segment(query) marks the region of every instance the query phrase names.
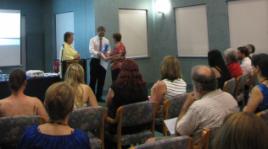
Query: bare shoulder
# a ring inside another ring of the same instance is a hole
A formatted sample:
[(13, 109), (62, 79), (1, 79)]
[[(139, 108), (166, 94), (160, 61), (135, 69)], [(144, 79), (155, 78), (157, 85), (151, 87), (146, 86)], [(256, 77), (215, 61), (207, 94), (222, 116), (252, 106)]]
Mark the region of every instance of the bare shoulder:
[(36, 97), (27, 96), (27, 97), (29, 100), (30, 101), (34, 104), (37, 104), (38, 105), (42, 103), (40, 99)]

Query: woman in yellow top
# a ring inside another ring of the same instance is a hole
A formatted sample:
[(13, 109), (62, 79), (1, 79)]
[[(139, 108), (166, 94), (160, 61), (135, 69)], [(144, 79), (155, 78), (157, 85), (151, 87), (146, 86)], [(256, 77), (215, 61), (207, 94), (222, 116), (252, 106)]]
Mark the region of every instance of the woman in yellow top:
[(98, 105), (97, 100), (92, 90), (88, 85), (84, 83), (84, 70), (81, 65), (77, 63), (74, 63), (68, 66), (65, 76), (64, 81), (71, 86), (75, 93), (75, 95), (74, 108), (76, 109), (89, 106), (93, 107), (97, 107)]
[(64, 35), (64, 42), (62, 54), (62, 59), (63, 61), (67, 60), (71, 60), (80, 59), (80, 54), (72, 47), (73, 39), (74, 41), (73, 33), (71, 32), (66, 32)]

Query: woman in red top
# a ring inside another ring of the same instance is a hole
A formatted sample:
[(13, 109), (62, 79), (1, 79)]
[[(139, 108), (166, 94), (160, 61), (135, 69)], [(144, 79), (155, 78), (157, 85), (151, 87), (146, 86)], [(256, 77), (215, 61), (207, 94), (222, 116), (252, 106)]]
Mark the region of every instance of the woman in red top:
[(236, 78), (242, 75), (243, 73), (242, 69), (241, 69), (239, 61), (238, 63), (237, 50), (235, 49), (229, 48), (231, 49), (227, 49), (224, 53), (224, 55), (228, 68), (228, 69), (232, 77)]
[(122, 37), (120, 33), (115, 33), (114, 32), (113, 37), (115, 43), (115, 47), (112, 52), (110, 56), (111, 56), (112, 68), (112, 73), (111, 71), (112, 76), (112, 80), (113, 82), (116, 81), (117, 77), (119, 74), (121, 69), (122, 63), (125, 59), (126, 54), (126, 50), (124, 45), (121, 41)]

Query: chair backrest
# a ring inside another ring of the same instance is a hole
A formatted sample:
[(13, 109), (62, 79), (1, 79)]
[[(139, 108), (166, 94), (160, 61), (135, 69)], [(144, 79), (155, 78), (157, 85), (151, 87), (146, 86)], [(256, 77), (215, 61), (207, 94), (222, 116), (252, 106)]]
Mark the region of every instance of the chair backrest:
[(100, 107), (87, 107), (79, 109), (73, 111), (69, 116), (69, 124), (72, 128), (76, 128), (82, 130), (86, 132), (94, 132), (100, 129), (102, 128), (100, 127), (104, 127), (104, 119), (106, 115), (106, 108)]
[(262, 111), (258, 113), (257, 112), (257, 116), (261, 117), (268, 125), (268, 110), (263, 110), (265, 111)]
[(237, 94), (238, 94), (244, 91), (245, 87), (249, 82), (249, 74), (245, 74), (247, 75), (242, 75), (241, 77), (237, 78)]
[(121, 126), (122, 127), (129, 127), (146, 124), (150, 123), (154, 123), (155, 119), (155, 116), (156, 108), (155, 104), (147, 101), (143, 102), (140, 102), (132, 104), (125, 105), (118, 108), (117, 113), (117, 118), (119, 115), (119, 123)]
[(3, 145), (11, 145), (13, 146), (17, 144), (21, 138), (26, 128), (31, 126), (32, 125), (39, 125), (42, 121), (42, 119), (38, 116), (17, 116), (13, 117), (4, 117), (0, 118), (0, 146)]
[(224, 85), (223, 90), (229, 93), (234, 96), (235, 96), (236, 88), (237, 82), (236, 84), (236, 80), (237, 79), (233, 78), (229, 80), (224, 83)]
[(178, 137), (174, 137), (166, 139), (155, 141), (157, 142), (145, 144), (135, 147), (137, 149), (191, 149), (192, 147), (192, 139), (190, 137), (186, 136), (182, 136)]
[(164, 115), (164, 119), (168, 119), (176, 117), (178, 117), (179, 114), (184, 103), (187, 98), (187, 94), (183, 94), (181, 95), (177, 95), (175, 98), (166, 100), (164, 103), (163, 111)]
[(203, 130), (200, 138), (195, 145), (196, 147), (194, 148), (199, 149), (208, 149), (209, 145), (210, 135), (211, 131), (210, 133), (210, 129), (204, 128)]

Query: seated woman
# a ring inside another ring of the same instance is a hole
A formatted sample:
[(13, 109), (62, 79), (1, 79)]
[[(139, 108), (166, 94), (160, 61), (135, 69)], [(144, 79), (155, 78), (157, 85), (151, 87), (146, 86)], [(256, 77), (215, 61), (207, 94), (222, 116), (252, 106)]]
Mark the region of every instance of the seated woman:
[(268, 127), (266, 123), (261, 119), (256, 116), (255, 114), (249, 113), (244, 113), (240, 112), (242, 113), (237, 113), (230, 115), (224, 123), (222, 127), (219, 129), (213, 142), (214, 146), (213, 148), (218, 149), (266, 149), (268, 148), (268, 144), (267, 140), (268, 136)]
[(30, 115), (38, 115), (45, 120), (49, 120), (47, 114), (43, 105), (39, 99), (35, 97), (26, 96), (24, 93), (27, 83), (26, 79), (26, 75), (24, 71), (19, 69), (16, 69), (10, 74), (9, 79), (9, 86), (11, 91), (11, 95), (8, 97), (4, 99), (0, 100), (0, 117), (9, 116)]
[(231, 76), (232, 77), (236, 78), (240, 77), (243, 73), (242, 68), (241, 70), (240, 64), (238, 60), (237, 54), (237, 50), (235, 49), (230, 48), (230, 49), (225, 50), (224, 55), (225, 60), (227, 64), (228, 69)]
[[(143, 80), (142, 76), (139, 71), (138, 65), (132, 60), (128, 59), (123, 62), (122, 66), (121, 71), (116, 81), (114, 82), (109, 90), (106, 101), (107, 102), (108, 112), (108, 116), (112, 118), (115, 118), (117, 109), (121, 106), (138, 102), (140, 102), (148, 100), (148, 95), (145, 81)], [(135, 128), (129, 128), (131, 129), (127, 129), (123, 130), (123, 133), (131, 133), (136, 131)], [(116, 126), (112, 125), (114, 126), (110, 126), (110, 130), (109, 128), (110, 133), (114, 134), (116, 130)]]
[(257, 54), (259, 55), (255, 55), (252, 57), (253, 71), (253, 72), (257, 77), (259, 84), (257, 85), (252, 89), (250, 97), (248, 102), (244, 109), (245, 112), (259, 112), (268, 109), (268, 54)]
[(89, 139), (86, 134), (78, 130), (71, 128), (68, 124), (68, 116), (73, 110), (74, 100), (75, 96), (72, 88), (67, 84), (62, 82), (60, 83), (56, 83), (49, 87), (46, 93), (45, 102), (45, 106), (49, 116), (49, 122), (38, 126), (35, 125), (27, 129), (22, 138), (18, 146), (19, 149), (46, 149), (44, 148), (51, 149), (90, 149)]
[(84, 70), (80, 64), (76, 63), (69, 65), (65, 74), (65, 82), (71, 86), (75, 93), (74, 107), (75, 109), (88, 106), (97, 107), (98, 105), (97, 100), (92, 90), (89, 86), (84, 83)]
[(218, 81), (218, 88), (223, 89), (224, 84), (227, 80), (231, 79), (231, 76), (227, 67), (225, 63), (222, 55), (220, 51), (216, 49), (212, 50), (211, 49), (208, 53), (208, 63), (210, 67), (211, 67), (215, 74)]
[(156, 82), (152, 88), (151, 91), (151, 96), (150, 101), (161, 104), (165, 98), (167, 99), (171, 99), (178, 95), (186, 93), (186, 89), (187, 85), (181, 76), (181, 69), (179, 60), (176, 57), (172, 56), (166, 56), (164, 58), (160, 68), (161, 77), (161, 81)]
[(114, 41), (115, 45), (115, 47), (112, 52), (110, 56), (110, 58), (112, 62), (111, 69), (112, 67), (112, 80), (113, 82), (116, 81), (117, 78), (120, 72), (122, 66), (122, 62), (124, 61), (126, 54), (126, 50), (124, 45), (121, 40), (122, 37), (120, 33), (114, 33), (113, 36)]

